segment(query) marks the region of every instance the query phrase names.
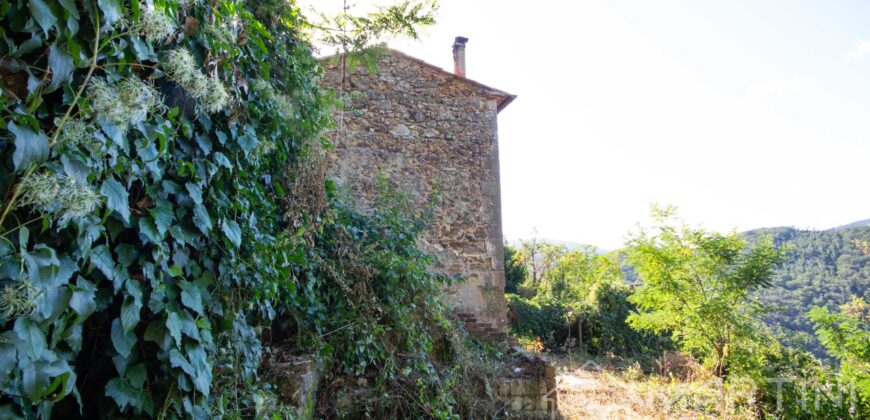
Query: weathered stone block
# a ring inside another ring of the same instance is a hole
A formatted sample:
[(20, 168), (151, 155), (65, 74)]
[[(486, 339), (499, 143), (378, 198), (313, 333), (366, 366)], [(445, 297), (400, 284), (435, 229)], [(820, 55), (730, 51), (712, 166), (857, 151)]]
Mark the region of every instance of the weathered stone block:
[(280, 399), (285, 403), (295, 407), (299, 419), (313, 419), (316, 402), (316, 395), (320, 380), (322, 368), (321, 364), (311, 357), (307, 356), (275, 357), (271, 355), (265, 362), (268, 379), (276, 386), (276, 391)]

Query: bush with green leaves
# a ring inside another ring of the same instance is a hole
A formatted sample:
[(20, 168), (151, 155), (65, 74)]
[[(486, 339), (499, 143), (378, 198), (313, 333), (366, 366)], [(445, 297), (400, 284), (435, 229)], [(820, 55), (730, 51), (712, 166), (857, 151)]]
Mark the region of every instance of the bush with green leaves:
[(564, 343), (568, 336), (569, 320), (565, 305), (553, 299), (544, 298), (540, 299), (527, 299), (514, 294), (506, 294), (508, 317), (510, 324), (509, 328), (512, 334), (517, 336), (531, 339), (540, 338), (549, 349), (555, 349)]
[(870, 405), (865, 397), (862, 397), (854, 383), (831, 367), (808, 352), (776, 344), (774, 339), (771, 344), (762, 349), (766, 363), (753, 379), (759, 392), (759, 406), (768, 418), (832, 418), (857, 419), (870, 417)]

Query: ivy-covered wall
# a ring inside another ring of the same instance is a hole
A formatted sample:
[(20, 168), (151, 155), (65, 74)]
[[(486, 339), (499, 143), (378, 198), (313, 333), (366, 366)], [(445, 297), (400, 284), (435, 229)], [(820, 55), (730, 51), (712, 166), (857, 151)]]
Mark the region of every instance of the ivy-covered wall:
[(258, 338), (264, 325), (296, 298), (293, 262), (304, 252), (285, 219), (287, 168), (304, 158), (330, 120), (326, 97), (318, 87), (319, 69), (306, 44), (298, 41), (299, 13), (282, 1), (112, 0), (15, 0), (0, 2), (0, 80), (3, 89), (0, 134), (0, 417), (120, 416), (124, 413), (176, 417), (210, 417), (239, 408), (240, 384), (255, 380), (263, 348)]

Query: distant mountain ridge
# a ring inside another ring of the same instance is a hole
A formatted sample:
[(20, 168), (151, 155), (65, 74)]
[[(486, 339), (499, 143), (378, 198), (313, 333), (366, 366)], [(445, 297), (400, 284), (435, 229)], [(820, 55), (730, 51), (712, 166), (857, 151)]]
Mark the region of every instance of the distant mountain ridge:
[[(538, 241), (546, 243), (565, 246), (569, 251), (577, 249), (586, 247), (590, 247), (595, 249), (596, 253), (600, 254), (604, 254), (610, 251), (593, 245), (563, 240), (546, 238), (539, 238)], [(522, 240), (509, 240), (508, 243), (513, 247), (518, 248)]]
[(867, 219), (855, 222), (833, 228), (833, 230), (837, 230), (848, 229), (853, 227), (870, 226), (870, 219)]

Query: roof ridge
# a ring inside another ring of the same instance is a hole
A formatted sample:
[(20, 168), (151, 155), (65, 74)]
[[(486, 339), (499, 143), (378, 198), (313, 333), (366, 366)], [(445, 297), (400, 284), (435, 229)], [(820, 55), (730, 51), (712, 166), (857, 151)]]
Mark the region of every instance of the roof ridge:
[[(458, 76), (453, 73), (426, 61), (390, 47), (381, 47), (378, 48), (384, 50), (393, 55), (397, 55), (406, 59), (416, 62), (439, 72), (459, 81), (464, 82), (485, 90), (487, 94), (500, 97), (498, 101), (497, 110), (499, 112), (512, 102), (517, 96), (496, 88), (491, 87), (482, 83), (466, 77)], [(324, 61), (335, 57), (338, 53), (319, 58), (319, 60)]]

